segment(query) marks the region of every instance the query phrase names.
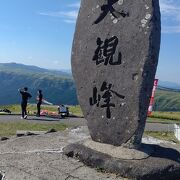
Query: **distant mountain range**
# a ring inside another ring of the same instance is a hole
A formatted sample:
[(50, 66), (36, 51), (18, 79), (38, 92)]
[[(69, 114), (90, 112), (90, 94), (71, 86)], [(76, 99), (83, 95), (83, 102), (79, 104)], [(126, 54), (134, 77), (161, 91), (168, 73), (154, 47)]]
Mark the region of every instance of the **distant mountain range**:
[(50, 75), (62, 77), (67, 78), (72, 78), (72, 76), (70, 70), (51, 70), (42, 68), (35, 66), (21, 64), (13, 63), (0, 63), (0, 71), (10, 72), (23, 74), (33, 74), (46, 75)]
[[(36, 100), (37, 90), (42, 89), (43, 90), (44, 98), (54, 104), (59, 104), (74, 105), (78, 104), (78, 100), (77, 100), (75, 84), (70, 71), (62, 70), (50, 70), (42, 68), (35, 66), (30, 66), (21, 64), (13, 63), (0, 63), (0, 105), (15, 104), (20, 103), (21, 100), (19, 92), (17, 90), (19, 88), (27, 86), (29, 90), (33, 96), (30, 102), (35, 104)], [(167, 82), (159, 81), (158, 89), (156, 93), (154, 109), (160, 111), (180, 111), (180, 85), (176, 83)]]
[(36, 94), (38, 89), (42, 89), (43, 90), (44, 98), (53, 103), (54, 104), (68, 104), (73, 105), (78, 104), (77, 98), (76, 95), (76, 90), (73, 79), (71, 73), (64, 72), (56, 70), (50, 70), (41, 68), (34, 66), (29, 66), (21, 64), (13, 63), (0, 63), (0, 105), (20, 103), (20, 96), (17, 90), (19, 88), (27, 86), (28, 87), (30, 92), (32, 93), (33, 97), (30, 101), (30, 102), (35, 103), (36, 101)]
[(166, 81), (159, 81), (158, 84), (159, 87), (162, 87), (170, 89), (179, 90), (180, 90), (180, 84)]

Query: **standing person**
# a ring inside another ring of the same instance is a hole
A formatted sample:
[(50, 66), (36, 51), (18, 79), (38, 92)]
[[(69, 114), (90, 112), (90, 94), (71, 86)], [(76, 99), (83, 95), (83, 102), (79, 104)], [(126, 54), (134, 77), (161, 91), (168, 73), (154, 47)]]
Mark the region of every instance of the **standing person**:
[(37, 103), (37, 114), (38, 118), (40, 115), (40, 111), (43, 97), (42, 92), (42, 90), (38, 90)]
[(22, 117), (21, 118), (23, 119), (27, 119), (27, 109), (26, 111), (28, 99), (32, 97), (30, 93), (28, 93), (28, 88), (26, 87), (23, 88), (25, 89), (18, 89), (18, 90), (20, 93), (22, 97), (21, 105), (22, 113)]

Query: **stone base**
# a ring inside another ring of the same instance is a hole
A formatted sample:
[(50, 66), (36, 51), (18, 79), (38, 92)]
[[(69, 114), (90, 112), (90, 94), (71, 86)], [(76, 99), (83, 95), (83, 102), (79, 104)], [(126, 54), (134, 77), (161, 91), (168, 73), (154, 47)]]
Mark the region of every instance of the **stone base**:
[(73, 157), (78, 159), (83, 162), (87, 165), (96, 168), (101, 169), (102, 171), (114, 173), (118, 174), (123, 177), (131, 178), (139, 180), (180, 180), (180, 154), (177, 150), (169, 148), (162, 147), (158, 145), (143, 144), (139, 150), (133, 149), (129, 149), (121, 147), (116, 147), (111, 145), (99, 143), (95, 142), (91, 140), (88, 140), (74, 144), (69, 145), (63, 149), (63, 153), (69, 157)]

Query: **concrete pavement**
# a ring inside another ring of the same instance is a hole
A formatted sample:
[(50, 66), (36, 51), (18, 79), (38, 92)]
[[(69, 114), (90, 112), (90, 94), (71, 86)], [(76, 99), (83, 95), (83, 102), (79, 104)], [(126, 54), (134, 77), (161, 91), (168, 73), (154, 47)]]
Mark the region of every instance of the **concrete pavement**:
[(62, 132), (58, 132), (44, 135), (34, 136), (29, 136), (17, 138), (11, 138), (10, 140), (4, 141), (0, 143), (0, 174), (4, 175), (4, 180), (26, 180), (24, 179), (31, 180), (121, 180), (124, 178), (112, 174), (97, 172), (101, 169), (93, 169), (86, 166), (82, 163), (77, 160), (70, 158), (65, 157), (67, 156), (62, 155), (62, 148), (69, 144), (89, 137), (87, 132), (87, 128), (83, 127), (78, 129), (68, 130)]
[[(73, 127), (78, 127), (68, 129), (63, 132), (57, 132), (48, 134), (33, 136), (13, 137), (8, 140), (0, 142), (0, 177), (3, 176), (2, 180), (26, 180), (24, 179), (31, 180), (123, 180), (123, 178), (117, 175), (101, 172), (101, 169), (97, 167), (98, 168), (93, 169), (86, 166), (82, 163), (77, 160), (70, 158), (68, 158), (62, 154), (62, 149), (69, 144), (89, 138), (89, 134), (85, 119), (81, 118), (55, 119), (42, 117), (42, 118), (31, 117), (27, 120), (21, 120), (19, 116), (0, 116), (0, 122), (10, 122), (17, 121), (21, 122), (25, 121), (37, 123), (37, 122), (44, 123), (55, 123), (62, 122), (67, 124)], [(143, 142), (159, 144), (163, 143), (164, 141), (154, 139), (145, 137), (143, 138)], [(180, 151), (179, 145), (174, 145)], [(172, 147), (172, 144), (169, 144), (169, 147)], [(154, 127), (151, 125), (151, 129)]]
[[(68, 129), (63, 132), (57, 132), (48, 134), (33, 136), (27, 136), (16, 138), (18, 137), (13, 137), (8, 140), (0, 142), (0, 174), (4, 176), (3, 180), (26, 180), (24, 179), (31, 180), (123, 180), (123, 178), (117, 175), (103, 172), (98, 167), (94, 169), (86, 166), (82, 163), (77, 160), (70, 158), (68, 158), (62, 154), (62, 149), (69, 144), (89, 138), (89, 133), (86, 125), (75, 129)], [(164, 141), (158, 141), (154, 139), (143, 138), (143, 142), (159, 144), (164, 143)], [(174, 145), (170, 143), (165, 146), (171, 148), (174, 146), (180, 153), (180, 148), (178, 145)]]

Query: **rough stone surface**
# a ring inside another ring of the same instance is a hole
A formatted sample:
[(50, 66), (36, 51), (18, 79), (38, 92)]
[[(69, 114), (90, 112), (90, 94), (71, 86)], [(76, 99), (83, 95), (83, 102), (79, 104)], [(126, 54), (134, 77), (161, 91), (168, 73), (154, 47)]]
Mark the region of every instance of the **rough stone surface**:
[(85, 117), (88, 121), (88, 125), (92, 139), (96, 141), (115, 145), (130, 144), (139, 144), (141, 140), (144, 129), (148, 106), (152, 90), (158, 59), (160, 43), (160, 23), (159, 0), (137, 0), (139, 1), (125, 0), (106, 1), (98, 0), (94, 1), (90, 0), (82, 0), (73, 43), (72, 56), (72, 65), (73, 75), (76, 82), (78, 97), (82, 109)]
[(153, 148), (154, 152), (148, 157), (140, 160), (126, 160), (119, 158), (115, 158), (107, 154), (102, 153), (95, 150), (87, 147), (80, 143), (75, 143), (77, 144), (72, 144), (64, 148), (64, 153), (69, 157), (74, 157), (78, 159), (87, 165), (93, 167), (98, 168), (107, 172), (112, 172), (118, 174), (123, 177), (139, 180), (180, 180), (180, 154), (178, 150), (157, 145), (153, 145), (143, 144), (147, 148)]
[(30, 136), (37, 135), (44, 134), (47, 132), (45, 131), (29, 131), (21, 130), (17, 130), (16, 135), (17, 137), (26, 136)]
[[(68, 158), (62, 154), (62, 149), (71, 143), (75, 143), (82, 140), (90, 138), (89, 132), (87, 126), (83, 126), (75, 129), (70, 129), (63, 132), (57, 132), (53, 133), (34, 136), (12, 137), (7, 141), (1, 141), (0, 146), (0, 173), (4, 176), (4, 180), (63, 180), (126, 180), (118, 174), (113, 174), (105, 172), (102, 168), (98, 167), (94, 169), (89, 167), (88, 167), (78, 160), (70, 158)], [(164, 142), (166, 148), (170, 148), (175, 147), (180, 153), (180, 147), (178, 144), (174, 144), (147, 137), (149, 138), (143, 138), (143, 143), (150, 143), (163, 144)], [(71, 122), (74, 126), (74, 123), (78, 124), (82, 124), (82, 121), (73, 119)], [(153, 161), (153, 162), (156, 167), (156, 162)]]
[(8, 141), (4, 141), (0, 143), (0, 178), (3, 174), (3, 180), (59, 180), (124, 180), (121, 177), (114, 174), (98, 172), (97, 170), (86, 166), (82, 163), (77, 160), (67, 157), (62, 154), (62, 148), (68, 145), (68, 144), (76, 142), (88, 137), (90, 137), (88, 133), (87, 128), (76, 128), (78, 129), (67, 130), (64, 132), (57, 132), (48, 134), (44, 134), (35, 136), (27, 136), (10, 138)]
[(139, 149), (133, 149), (125, 148), (121, 146), (115, 146), (107, 144), (101, 143), (96, 142), (91, 140), (92, 139), (89, 139), (82, 142), (80, 143), (86, 147), (94, 150), (108, 155), (114, 158), (126, 159), (127, 161), (128, 159), (135, 160), (148, 158), (153, 152), (155, 150), (151, 147), (145, 146), (144, 148), (143, 146)]

